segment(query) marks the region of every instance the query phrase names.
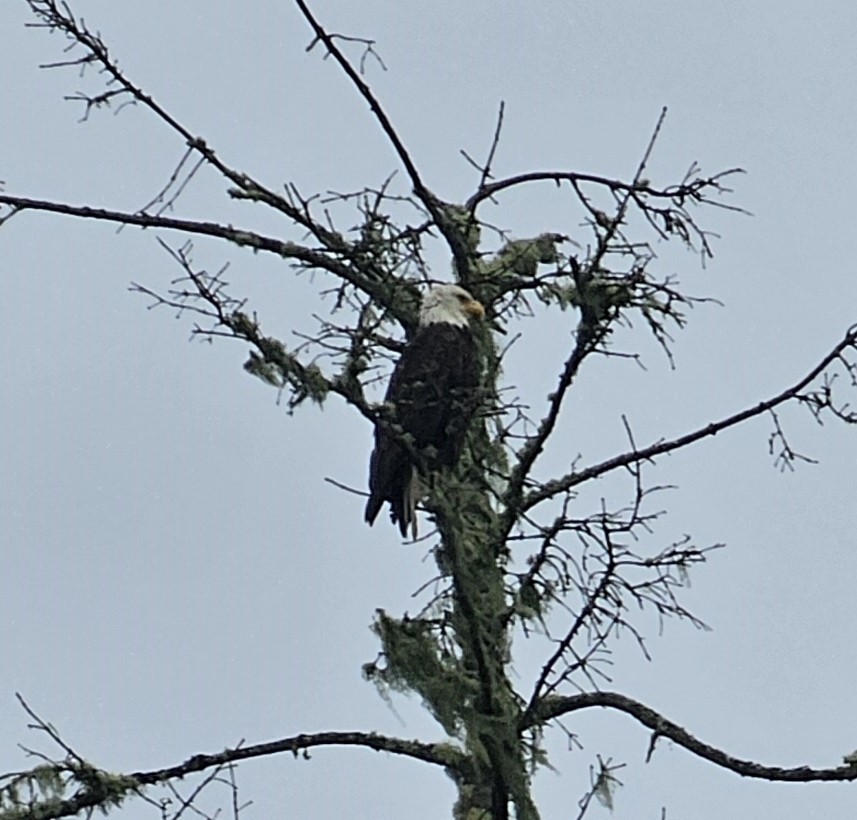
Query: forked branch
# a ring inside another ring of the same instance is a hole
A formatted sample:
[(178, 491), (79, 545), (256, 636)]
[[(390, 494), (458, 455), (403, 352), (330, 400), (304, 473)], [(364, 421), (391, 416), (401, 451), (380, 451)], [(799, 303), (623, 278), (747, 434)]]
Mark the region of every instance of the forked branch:
[(459, 277), (466, 282), (470, 266), (470, 258), (459, 227), (447, 216), (444, 205), (424, 184), (416, 165), (377, 98), (337, 45), (334, 38), (317, 20), (304, 0), (295, 0), (296, 4), (311, 27), (317, 40), (323, 43), (329, 54), (333, 57), (369, 107), (405, 169), (411, 181), (414, 193), (431, 216), (432, 220), (445, 239), (455, 262)]
[[(79, 67), (82, 71), (91, 66), (107, 77), (108, 91), (94, 96), (78, 95), (71, 99), (81, 99), (87, 104), (87, 112), (122, 97), (143, 105), (182, 139), (189, 151), (235, 186), (228, 193), (235, 199), (260, 202), (283, 214), (294, 223), (309, 232), (320, 244), (323, 250), (337, 260), (349, 261), (352, 275), (344, 279), (397, 312), (376, 282), (384, 279), (383, 273), (373, 268), (360, 255), (357, 248), (336, 231), (324, 225), (310, 213), (306, 202), (293, 200), (276, 192), (251, 176), (227, 164), (203, 138), (194, 134), (151, 96), (129, 78), (118, 66), (101, 37), (87, 27), (82, 19), (75, 16), (67, 4), (56, 0), (26, 0), (39, 22), (31, 25), (61, 32), (71, 41), (70, 53), (76, 46), (84, 51), (81, 56), (42, 66), (46, 68)], [(110, 212), (97, 209), (83, 209), (61, 203), (47, 203), (10, 197), (2, 200), (16, 212), (27, 207), (92, 218), (111, 219)], [(143, 227), (160, 226), (230, 238), (222, 227), (211, 230), (196, 231), (184, 225), (172, 225), (154, 222), (157, 217), (146, 214), (145, 207), (141, 213), (120, 217), (113, 220)], [(153, 206), (161, 201), (162, 192), (148, 203)], [(165, 188), (173, 184), (178, 168)], [(346, 265), (339, 265), (340, 274), (346, 271)], [(187, 182), (186, 178), (178, 187), (182, 189)], [(246, 232), (235, 232), (240, 238)], [(174, 204), (175, 196), (168, 203)]]
[[(524, 512), (582, 483), (631, 464), (652, 460), (656, 457), (679, 450), (704, 438), (715, 435), (750, 419), (768, 412), (790, 401), (807, 402), (803, 392), (836, 362), (841, 362), (850, 373), (856, 366), (843, 358), (848, 350), (857, 351), (857, 324), (848, 329), (844, 337), (805, 377), (780, 393), (753, 406), (676, 438), (660, 441), (641, 449), (635, 449), (576, 472), (571, 472), (560, 478), (545, 483), (525, 495), (521, 501), (520, 512)], [(849, 419), (843, 412), (837, 416), (849, 422)], [(849, 423), (857, 423), (856, 418)]]
[[(30, 772), (21, 772), (0, 777), (0, 820), (47, 820), (70, 816), (97, 808), (106, 809), (120, 804), (128, 797), (141, 794), (143, 787), (165, 783), (210, 769), (216, 770), (243, 760), (272, 756), (286, 752), (307, 757), (309, 749), (336, 746), (361, 747), (403, 756), (442, 767), (454, 778), (461, 776), (466, 764), (465, 756), (456, 747), (446, 744), (433, 744), (362, 732), (325, 732), (298, 735), (249, 746), (242, 745), (216, 753), (194, 755), (176, 766), (121, 775), (114, 774), (95, 768), (63, 741), (54, 727), (40, 718), (19, 695), (18, 700), (34, 721), (29, 727), (47, 734), (63, 751), (65, 758), (61, 761), (53, 761), (45, 755), (33, 752), (45, 762)], [(30, 800), (21, 800), (20, 793), (32, 790), (49, 792), (43, 797), (31, 796)]]

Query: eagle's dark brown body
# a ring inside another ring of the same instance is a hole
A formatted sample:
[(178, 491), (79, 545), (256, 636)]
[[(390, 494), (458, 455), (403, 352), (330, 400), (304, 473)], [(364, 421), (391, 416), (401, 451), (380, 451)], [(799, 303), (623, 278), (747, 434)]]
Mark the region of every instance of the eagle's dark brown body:
[[(395, 410), (391, 421), (411, 437), (413, 448), (425, 452), (424, 466), (452, 466), (460, 455), (466, 431), (475, 409), (479, 372), (474, 339), (467, 323), (459, 324), (438, 321), (420, 327), (405, 348), (391, 376), (385, 400)], [(370, 496), (365, 509), (365, 520), (372, 525), (384, 502), (389, 502), (392, 521), (398, 525), (403, 538), (415, 524), (414, 511), (417, 500), (417, 470), (413, 459), (399, 440), (400, 436), (382, 423), (375, 426), (375, 449), (371, 456), (369, 482)], [(441, 286), (461, 293), (462, 309), (473, 315), (481, 315), (481, 306), (463, 289), (452, 286)]]

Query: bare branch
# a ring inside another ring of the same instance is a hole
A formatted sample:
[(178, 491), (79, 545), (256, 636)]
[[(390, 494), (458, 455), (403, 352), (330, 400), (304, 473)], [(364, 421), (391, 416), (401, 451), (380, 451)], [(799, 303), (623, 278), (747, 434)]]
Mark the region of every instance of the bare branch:
[(843, 338), (804, 378), (780, 393), (751, 407), (674, 439), (664, 440), (638, 450), (628, 452), (579, 471), (545, 483), (523, 496), (519, 510), (525, 511), (544, 501), (587, 481), (633, 463), (647, 461), (664, 454), (676, 451), (707, 437), (712, 436), (752, 418), (766, 413), (791, 400), (798, 400), (802, 392), (834, 363), (841, 361), (845, 351), (857, 349), (857, 324), (848, 330)]
[[(501, 100), (499, 107), (496, 125), (486, 161), (482, 167), (465, 155), (477, 169), (481, 173), (478, 191), (484, 188), (488, 180), (494, 178), (491, 171), (496, 153), (498, 148), (504, 120), (505, 108), (505, 102)], [(475, 220), (475, 207), (470, 207), (471, 215)]]
[(77, 206), (66, 203), (0, 194), (0, 205), (6, 205), (13, 209), (13, 213), (28, 210), (44, 211), (82, 218), (137, 226), (143, 228), (156, 228), (179, 231), (186, 234), (210, 236), (228, 241), (234, 244), (273, 254), (299, 263), (306, 267), (324, 270), (365, 292), (383, 304), (388, 302), (388, 289), (338, 260), (335, 256), (320, 250), (313, 250), (295, 243), (213, 222), (204, 222), (138, 213), (123, 212), (84, 206)]
[(722, 180), (729, 176), (746, 173), (743, 168), (731, 168), (709, 177), (699, 177), (687, 183), (657, 189), (647, 182), (629, 183), (601, 175), (572, 171), (536, 171), (524, 173), (483, 185), (467, 200), (466, 207), (471, 208), (504, 190), (532, 182), (551, 181), (557, 184), (562, 182), (577, 183), (591, 183), (616, 192), (628, 193), (634, 196), (644, 196), (656, 199), (666, 199), (682, 205), (686, 202), (704, 203), (739, 213), (748, 214), (745, 209), (716, 200), (708, 199), (711, 193), (731, 193), (731, 189), (723, 186)]
[(416, 166), (385, 112), (371, 90), (335, 43), (335, 37), (326, 31), (314, 16), (304, 0), (295, 0), (296, 4), (314, 32), (316, 41), (321, 41), (366, 102), (394, 149), (410, 178), (416, 194), (430, 210), (430, 203), (423, 198), (426, 190)]
[(334, 38), (317, 20), (304, 0), (295, 0), (296, 4), (311, 27), (317, 40), (322, 42), (368, 105), (405, 169), (411, 181), (414, 193), (430, 214), (433, 221), (444, 237), (454, 258), (460, 279), (466, 283), (470, 266), (470, 256), (460, 231), (447, 215), (445, 206), (424, 184), (417, 168), (409, 153), (377, 98), (336, 44)]
[[(327, 229), (311, 216), (308, 211), (267, 187), (246, 173), (241, 172), (224, 162), (202, 137), (196, 136), (125, 75), (111, 55), (102, 39), (85, 25), (82, 19), (75, 18), (67, 4), (52, 0), (26, 0), (32, 11), (41, 22), (33, 25), (63, 32), (73, 45), (80, 45), (86, 53), (80, 58), (42, 66), (48, 68), (68, 66), (97, 66), (109, 79), (109, 84), (117, 86), (98, 96), (75, 95), (75, 99), (83, 99), (87, 104), (87, 111), (108, 104), (110, 100), (123, 94), (149, 109), (184, 141), (190, 151), (198, 153), (203, 161), (215, 169), (226, 179), (236, 186), (229, 194), (234, 198), (260, 202), (280, 212), (307, 230), (330, 251), (348, 257), (354, 250), (339, 233)], [(376, 292), (375, 298), (381, 297), (380, 292)]]
[(563, 697), (551, 696), (540, 703), (533, 714), (526, 716), (521, 726), (522, 730), (572, 712), (592, 707), (603, 707), (623, 711), (654, 732), (652, 747), (659, 737), (671, 740), (699, 757), (742, 776), (775, 781), (798, 782), (823, 781), (857, 781), (857, 762), (825, 769), (806, 767), (785, 768), (768, 766), (734, 757), (721, 750), (702, 742), (684, 729), (643, 704), (621, 694), (612, 692), (592, 692)]
[(184, 169), (193, 152), (192, 148), (186, 148), (182, 156), (163, 187), (151, 200), (140, 208), (140, 213), (145, 213), (151, 208), (157, 205), (161, 207), (154, 213), (158, 216), (172, 209), (178, 198), (189, 184), (199, 170), (204, 165), (205, 160), (199, 157), (190, 169)]
[[(555, 650), (543, 666), (524, 714), (528, 714), (534, 710), (542, 699), (542, 692), (556, 665), (569, 649), (580, 629), (592, 621), (593, 612), (598, 605), (601, 598), (614, 580), (615, 562), (611, 561), (605, 569), (597, 586), (592, 590), (580, 611), (564, 637), (559, 642)], [(552, 686), (547, 691), (552, 691)]]
[[(86, 810), (116, 806), (128, 796), (140, 793), (143, 786), (165, 783), (213, 768), (214, 772), (194, 791), (194, 796), (223, 769), (239, 761), (270, 756), (288, 752), (309, 758), (308, 750), (313, 748), (341, 746), (361, 747), (395, 754), (443, 767), (452, 777), (458, 777), (466, 766), (466, 757), (460, 750), (449, 744), (432, 744), (363, 732), (325, 732), (299, 735), (249, 746), (242, 745), (213, 754), (197, 754), (177, 765), (165, 768), (117, 775), (98, 769), (86, 761), (65, 742), (54, 728), (38, 717), (19, 694), (19, 702), (35, 722), (33, 727), (47, 733), (66, 755), (65, 761), (57, 763), (50, 760), (38, 770), (15, 774), (15, 783), (21, 783), (30, 775), (33, 779), (45, 778), (42, 770), (52, 767), (58, 777), (63, 776), (66, 781), (52, 780), (53, 795), (22, 802), (12, 798), (14, 817), (18, 820), (49, 820), (74, 815)], [(0, 787), (0, 796), (5, 796), (3, 790), (17, 789), (14, 783)], [(182, 800), (183, 807), (178, 814), (193, 802), (193, 796)], [(72, 797), (64, 798), (62, 793), (72, 787), (76, 789)]]
[(415, 740), (405, 740), (373, 733), (357, 732), (322, 732), (310, 734), (302, 734), (274, 741), (235, 748), (212, 754), (197, 754), (178, 765), (162, 769), (136, 772), (129, 775), (141, 784), (152, 784), (181, 777), (213, 767), (250, 759), (289, 752), (296, 756), (312, 748), (336, 746), (356, 746), (396, 754), (454, 770), (464, 764), (464, 755), (456, 748), (447, 744), (430, 744)]

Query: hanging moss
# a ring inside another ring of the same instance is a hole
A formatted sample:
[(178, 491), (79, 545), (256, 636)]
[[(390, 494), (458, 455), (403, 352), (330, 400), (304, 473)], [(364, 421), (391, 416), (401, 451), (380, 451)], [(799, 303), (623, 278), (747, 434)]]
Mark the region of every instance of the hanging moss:
[(376, 681), (380, 681), (393, 690), (403, 692), (415, 691), (422, 696), (425, 705), (449, 735), (460, 738), (464, 724), (462, 712), (466, 705), (471, 702), (475, 691), (475, 682), (464, 673), (456, 658), (450, 654), (441, 654), (433, 625), (424, 619), (394, 619), (379, 609), (373, 628), (381, 640), (387, 667), (380, 669), (373, 665), (367, 676)]

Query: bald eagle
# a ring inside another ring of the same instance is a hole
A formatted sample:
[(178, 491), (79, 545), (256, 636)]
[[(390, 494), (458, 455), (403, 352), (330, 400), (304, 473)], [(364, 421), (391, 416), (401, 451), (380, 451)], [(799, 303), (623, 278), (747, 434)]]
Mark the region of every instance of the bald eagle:
[[(469, 325), (469, 317), (484, 317), (484, 307), (466, 290), (456, 285), (442, 284), (429, 289), (422, 300), (417, 331), (404, 349), (392, 373), (384, 401), (394, 409), (393, 420), (412, 440), (414, 449), (427, 452), (423, 467), (451, 466), (458, 460), (467, 428), (474, 412), (479, 373), (475, 344)], [(418, 471), (415, 460), (402, 445), (395, 432), (380, 424), (375, 428), (375, 446), (370, 460), (369, 483), (370, 494), (365, 510), (365, 521), (372, 526), (384, 502), (389, 502), (392, 523), (398, 523), (402, 537), (406, 537), (409, 526), (416, 538), (415, 509), (419, 494)]]

